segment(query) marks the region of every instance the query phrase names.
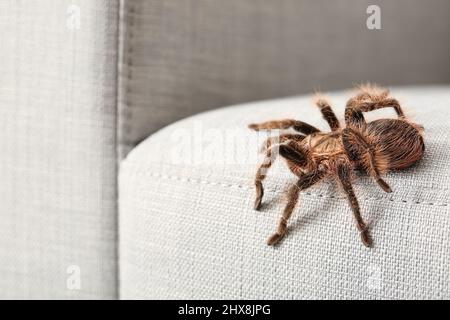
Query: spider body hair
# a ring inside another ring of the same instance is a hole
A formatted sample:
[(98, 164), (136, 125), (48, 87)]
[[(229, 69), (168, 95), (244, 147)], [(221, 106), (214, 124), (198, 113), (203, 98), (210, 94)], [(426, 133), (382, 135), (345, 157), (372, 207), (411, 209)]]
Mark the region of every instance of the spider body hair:
[[(328, 177), (334, 177), (346, 195), (352, 210), (364, 245), (369, 247), (373, 244), (368, 232), (368, 227), (361, 217), (360, 208), (352, 185), (355, 178), (353, 170), (362, 170), (368, 173), (385, 192), (393, 192), (388, 184), (380, 177), (391, 170), (402, 170), (415, 164), (423, 157), (425, 146), (423, 138), (423, 127), (406, 118), (397, 100), (390, 97), (388, 90), (368, 85), (360, 87), (359, 93), (348, 101), (345, 112), (346, 127), (342, 128), (327, 99), (322, 97), (316, 98), (316, 103), (330, 127), (332, 132), (323, 132), (308, 124), (298, 120), (288, 119), (248, 125), (253, 130), (283, 129), (294, 128), (299, 134), (281, 134), (278, 140), (268, 139), (264, 145), (263, 149), (266, 154), (266, 158), (263, 164), (258, 169), (255, 180), (256, 192), (255, 209), (260, 209), (263, 193), (262, 182), (274, 159), (275, 150), (285, 159), (289, 169), (298, 177), (298, 181), (290, 187), (287, 193), (288, 202), (280, 219), (277, 230), (268, 240), (269, 245), (275, 244), (281, 240), (287, 232), (287, 223), (298, 201), (299, 192), (306, 189)], [(397, 113), (399, 119), (380, 119), (366, 123), (363, 113), (386, 107), (392, 107)], [(274, 141), (280, 142), (274, 145)]]

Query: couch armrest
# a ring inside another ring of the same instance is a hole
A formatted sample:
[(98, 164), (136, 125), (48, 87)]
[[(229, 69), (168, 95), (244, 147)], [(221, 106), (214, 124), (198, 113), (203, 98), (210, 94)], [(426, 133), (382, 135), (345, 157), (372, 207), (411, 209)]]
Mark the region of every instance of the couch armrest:
[(101, 0), (97, 1), (57, 1), (52, 0), (34, 1), (8, 1), (0, 1), (0, 23), (2, 50), (0, 62), (0, 147), (2, 155), (0, 163), (0, 298), (36, 298), (43, 299), (66, 298), (112, 298), (117, 296), (116, 284), (116, 166), (115, 147), (116, 125), (117, 32), (118, 1)]

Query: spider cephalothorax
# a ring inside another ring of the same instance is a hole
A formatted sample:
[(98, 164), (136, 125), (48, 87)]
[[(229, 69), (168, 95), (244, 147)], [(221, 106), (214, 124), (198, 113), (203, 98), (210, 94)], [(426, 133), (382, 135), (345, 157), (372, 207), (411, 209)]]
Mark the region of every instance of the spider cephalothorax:
[[(367, 247), (371, 246), (372, 242), (368, 232), (368, 227), (361, 217), (359, 205), (352, 186), (353, 173), (354, 169), (363, 169), (373, 178), (384, 191), (391, 192), (391, 188), (380, 176), (388, 171), (406, 168), (414, 164), (422, 158), (424, 150), (424, 144), (422, 136), (423, 127), (408, 120), (405, 116), (397, 100), (389, 96), (389, 91), (372, 86), (361, 86), (357, 95), (347, 102), (345, 113), (346, 128), (341, 128), (339, 122), (326, 99), (318, 97), (316, 103), (331, 128), (332, 132), (324, 133), (304, 122), (290, 119), (271, 121), (259, 124), (250, 124), (249, 128), (256, 130), (285, 129), (294, 129), (298, 134), (286, 133), (274, 138), (269, 138), (264, 145), (265, 160), (258, 169), (255, 180), (256, 192), (255, 209), (259, 210), (262, 202), (263, 192), (262, 182), (277, 153), (285, 159), (290, 170), (298, 177), (298, 181), (288, 189), (288, 202), (280, 219), (277, 231), (268, 240), (269, 245), (275, 244), (283, 238), (287, 231), (287, 223), (292, 214), (299, 197), (299, 192), (308, 188), (327, 177), (334, 176), (342, 188), (350, 203), (362, 241)], [(380, 119), (367, 123), (362, 113), (392, 106), (398, 115), (398, 119)]]

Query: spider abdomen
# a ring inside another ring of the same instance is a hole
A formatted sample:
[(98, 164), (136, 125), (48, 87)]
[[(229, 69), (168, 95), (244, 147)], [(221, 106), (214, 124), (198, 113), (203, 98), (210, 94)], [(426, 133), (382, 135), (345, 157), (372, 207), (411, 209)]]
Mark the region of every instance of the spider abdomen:
[(411, 124), (404, 120), (400, 119), (378, 119), (367, 124), (366, 134), (374, 146), (377, 163), (381, 170), (402, 169), (412, 166), (422, 158), (424, 151), (424, 143), (420, 128)]

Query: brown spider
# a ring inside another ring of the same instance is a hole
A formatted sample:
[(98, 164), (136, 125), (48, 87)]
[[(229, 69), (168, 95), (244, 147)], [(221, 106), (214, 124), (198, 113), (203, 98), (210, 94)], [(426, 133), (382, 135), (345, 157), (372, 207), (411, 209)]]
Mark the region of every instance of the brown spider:
[[(289, 169), (300, 179), (288, 189), (288, 202), (280, 219), (277, 230), (268, 240), (268, 245), (273, 245), (280, 241), (287, 232), (287, 223), (297, 203), (300, 191), (304, 190), (319, 182), (325, 177), (334, 176), (342, 188), (349, 200), (363, 244), (368, 247), (373, 244), (368, 232), (368, 227), (361, 217), (359, 205), (352, 186), (353, 170), (358, 169), (363, 169), (372, 177), (385, 192), (393, 192), (388, 184), (380, 176), (390, 170), (404, 169), (411, 166), (421, 159), (424, 152), (423, 127), (408, 120), (405, 116), (397, 100), (389, 96), (389, 91), (372, 86), (361, 86), (358, 94), (347, 102), (345, 112), (345, 118), (346, 128), (341, 129), (339, 122), (326, 99), (318, 97), (316, 103), (332, 131), (325, 133), (310, 125), (301, 121), (289, 119), (248, 125), (253, 130), (287, 129), (291, 128), (302, 134), (280, 134), (276, 144), (274, 138), (268, 138), (264, 145), (265, 159), (258, 169), (255, 180), (256, 191), (255, 210), (259, 210), (262, 202), (263, 192), (262, 182), (266, 176), (266, 172), (277, 155), (272, 152), (278, 148), (278, 152), (286, 161)], [(362, 113), (392, 106), (398, 115), (398, 119), (380, 119), (367, 123)]]

